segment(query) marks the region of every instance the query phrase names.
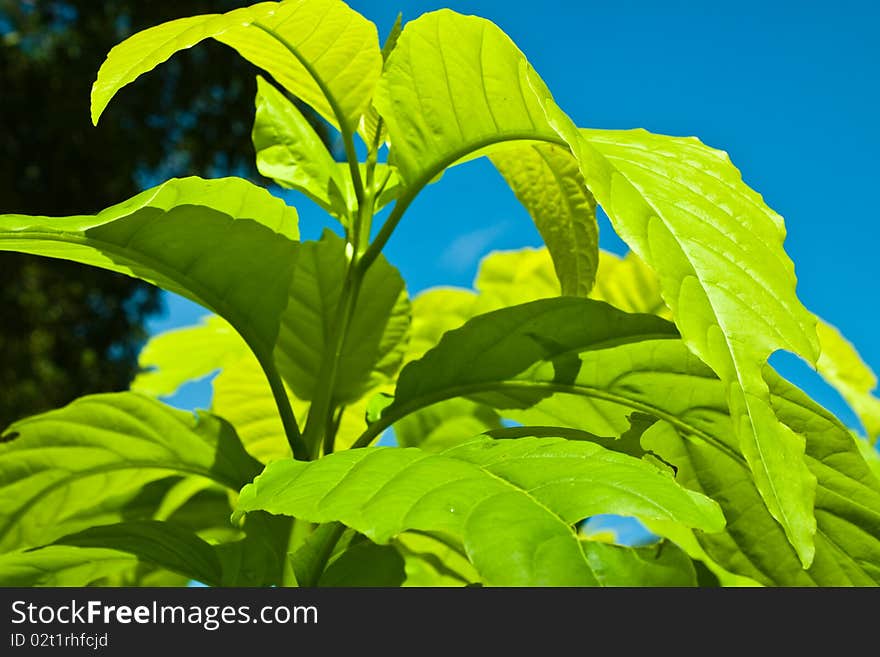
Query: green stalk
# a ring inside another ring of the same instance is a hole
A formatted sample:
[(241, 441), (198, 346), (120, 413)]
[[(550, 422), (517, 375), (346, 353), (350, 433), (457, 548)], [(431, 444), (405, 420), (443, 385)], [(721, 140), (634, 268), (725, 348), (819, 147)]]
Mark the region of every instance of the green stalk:
[(275, 404), (281, 418), (286, 437), (294, 458), (300, 460), (307, 460), (309, 451), (301, 433), (282, 380), (273, 360), (269, 359), (260, 359), (260, 364), (268, 380)]

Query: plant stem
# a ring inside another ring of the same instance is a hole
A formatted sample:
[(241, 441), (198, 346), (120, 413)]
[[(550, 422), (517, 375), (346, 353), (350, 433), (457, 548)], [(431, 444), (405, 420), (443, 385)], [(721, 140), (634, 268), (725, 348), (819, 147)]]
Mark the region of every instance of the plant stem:
[[(357, 302), (365, 271), (358, 264), (369, 240), (374, 202), (374, 173), (377, 161), (378, 139), (374, 139), (368, 153), (366, 165), (366, 188), (358, 198), (357, 212), (348, 237), (347, 246), (352, 250), (346, 254), (348, 259), (344, 282), (330, 336), (324, 350), (315, 392), (304, 432), (304, 440), (312, 459), (317, 458), (320, 454), (322, 443), (325, 447), (325, 453), (332, 451), (335, 434), (334, 420), (335, 402), (333, 395), (339, 367), (349, 328)], [(349, 162), (353, 169), (359, 169), (353, 148), (346, 149)]]
[(301, 564), (298, 580), (299, 587), (315, 587), (324, 571), (336, 545), (346, 530), (346, 526), (338, 521), (318, 526), (308, 540), (312, 543), (306, 547), (309, 551), (308, 559)]
[(294, 458), (298, 460), (308, 460), (309, 451), (301, 433), (282, 380), (272, 359), (260, 359), (260, 363), (268, 380), (277, 409), (281, 418), (286, 437)]

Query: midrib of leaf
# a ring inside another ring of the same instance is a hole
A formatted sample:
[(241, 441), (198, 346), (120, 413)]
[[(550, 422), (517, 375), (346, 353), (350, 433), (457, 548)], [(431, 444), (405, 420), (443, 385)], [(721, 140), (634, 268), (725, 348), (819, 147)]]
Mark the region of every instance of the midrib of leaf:
[[(301, 54), (297, 48), (286, 39), (272, 29), (259, 22), (255, 22), (250, 24), (256, 28), (261, 30), (276, 40), (290, 52), (302, 66), (319, 88), (319, 89), (326, 99), (331, 109), (339, 124), (341, 132), (350, 133), (351, 130), (348, 121), (341, 110), (337, 100), (334, 95), (330, 92), (326, 82), (316, 72), (313, 65), (305, 58)], [(320, 21), (316, 23), (314, 33), (320, 25)]]
[[(689, 434), (696, 435), (745, 465), (744, 457), (705, 431), (657, 407), (597, 388), (575, 383), (567, 384), (521, 380), (507, 380), (503, 381), (486, 382), (450, 387), (431, 394), (416, 397), (398, 406), (390, 405), (376, 423), (370, 425), (354, 446), (364, 447), (391, 425), (404, 417), (421, 409), (442, 401), (457, 397), (464, 397), (492, 392), (519, 391), (523, 390), (532, 391), (536, 390), (572, 394), (611, 402), (653, 415), (685, 431)], [(688, 374), (681, 376), (692, 377)]]
[[(626, 167), (631, 166), (661, 180), (685, 187), (699, 197), (703, 196), (686, 182), (657, 171), (639, 162), (602, 151), (590, 144), (596, 158), (607, 162), (611, 182), (616, 176), (637, 193), (644, 206), (651, 215), (644, 229), (643, 248), (651, 250), (650, 222), (656, 219), (676, 244), (688, 272), (676, 281), (675, 292), (680, 296), (685, 290), (685, 283), (691, 277), (705, 300), (706, 308), (723, 338), (725, 353), (719, 358), (708, 344), (697, 352), (713, 367), (734, 370), (728, 397), (738, 417), (747, 420), (747, 428), (736, 422), (736, 433), (754, 455), (752, 470), (763, 484), (759, 488), (771, 513), (784, 528), (804, 567), (810, 566), (814, 553), (812, 538), (816, 530), (815, 516), (812, 512), (816, 480), (803, 462), (802, 436), (780, 422), (775, 426), (760, 431), (755, 414), (759, 405), (766, 404), (766, 410), (771, 413), (769, 388), (757, 378), (746, 379), (750, 358), (731, 343), (732, 334), (722, 314), (718, 312), (716, 295), (720, 292), (736, 298), (742, 311), (749, 313), (766, 330), (765, 337), (774, 336), (776, 345), (801, 353), (811, 353), (810, 349), (797, 345), (798, 339), (787, 339), (779, 327), (754, 312), (753, 305), (722, 284), (712, 281), (719, 288), (714, 291), (707, 288), (699, 258), (694, 257), (690, 247), (696, 245), (708, 250), (757, 283), (753, 288), (754, 293), (767, 297), (772, 286), (758, 279), (716, 248), (696, 240), (685, 240), (676, 230), (676, 222), (668, 220), (653, 202), (651, 196), (627, 174)], [(805, 487), (810, 498), (799, 502), (788, 495), (781, 495), (770, 463), (767, 458), (767, 441), (773, 435), (786, 443), (778, 447), (795, 456), (801, 455), (801, 465), (793, 464), (799, 474), (794, 485)], [(774, 241), (784, 239), (784, 230), (778, 217), (756, 204), (755, 199), (746, 194), (738, 194), (762, 216), (770, 220), (775, 228), (775, 234), (765, 236)], [(741, 244), (683, 204), (677, 204), (678, 210), (694, 217), (722, 236), (724, 241), (739, 249)], [(799, 330), (804, 328), (787, 300), (774, 297), (773, 302), (795, 321)], [(769, 249), (784, 271), (793, 276), (793, 269), (785, 254)], [(804, 501), (810, 509), (803, 535), (799, 533), (798, 512), (806, 512)], [(650, 161), (669, 160), (668, 154), (653, 155), (651, 151), (637, 147), (636, 152), (647, 153)], [(710, 174), (712, 181), (732, 191), (737, 191), (726, 181)], [(719, 204), (729, 221), (734, 219), (730, 211)], [(686, 162), (689, 172), (702, 170)], [(593, 133), (588, 137), (579, 135), (583, 141), (589, 143)], [(622, 168), (615, 165), (615, 161), (626, 163)], [(674, 291), (666, 288), (664, 297)], [(680, 311), (681, 305), (677, 303), (673, 306)]]
[[(554, 522), (564, 528), (570, 538), (579, 544), (577, 535), (573, 528), (562, 520), (559, 515), (555, 513), (531, 494), (529, 490), (521, 488), (491, 472), (486, 466), (480, 465), (479, 469), (491, 479), (499, 483), (509, 490), (525, 496), (529, 501), (551, 517)], [(560, 537), (553, 535), (534, 545), (530, 558), (530, 570), (534, 573), (537, 555), (546, 543), (556, 540)], [(486, 503), (491, 499), (505, 493), (499, 492), (485, 498), (471, 508), (462, 521), (462, 527), (466, 527), (472, 515), (481, 505)], [(583, 552), (580, 548), (578, 552), (586, 568), (597, 583), (601, 586), (603, 581), (597, 576)]]
[[(723, 317), (716, 310), (716, 303), (693, 264), (694, 258), (688, 248), (689, 244), (687, 240), (683, 240), (671, 223), (663, 220), (661, 213), (644, 193), (642, 188), (633, 181), (619, 167), (614, 167), (615, 173), (623, 178), (642, 195), (644, 201), (654, 214), (654, 218), (660, 221), (673, 237), (683, 252), (693, 273), (685, 277), (679, 287), (679, 293), (682, 289), (684, 280), (689, 277), (693, 279), (703, 292), (712, 311), (716, 324), (722, 329), (721, 334), (732, 362), (737, 382), (741, 391), (751, 432), (755, 439), (754, 443), (760, 457), (760, 462), (780, 514), (784, 517), (786, 527), (792, 524), (785, 510), (786, 506), (782, 502), (773, 477), (767, 466), (763, 447), (752, 412), (752, 407), (747, 400), (746, 388), (742, 376), (742, 369), (730, 340), (730, 332)], [(740, 265), (716, 249), (711, 249), (730, 264), (740, 269), (744, 274), (749, 275)], [(706, 224), (720, 233), (719, 229), (710, 223)], [(612, 160), (615, 158), (602, 154), (607, 159)], [(681, 207), (686, 212), (693, 214), (690, 210)], [(774, 326), (773, 330), (779, 335), (778, 329)], [(668, 176), (657, 174), (669, 180)], [(637, 167), (645, 168), (635, 163)], [(749, 308), (748, 303), (743, 306)]]

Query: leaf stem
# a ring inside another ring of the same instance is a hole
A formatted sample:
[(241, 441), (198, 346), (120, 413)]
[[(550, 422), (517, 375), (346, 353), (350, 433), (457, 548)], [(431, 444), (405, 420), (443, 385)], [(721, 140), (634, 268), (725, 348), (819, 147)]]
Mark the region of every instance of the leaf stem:
[(318, 526), (312, 534), (311, 539), (313, 541), (311, 558), (299, 569), (298, 582), (300, 587), (317, 587), (320, 577), (323, 573), (336, 545), (346, 530), (346, 526), (338, 521)]
[(260, 359), (260, 363), (268, 380), (277, 409), (281, 418), (283, 427), (294, 458), (298, 460), (307, 460), (309, 451), (300, 430), (295, 416), (293, 412), (287, 392), (273, 360), (270, 358)]
[(403, 196), (396, 201), (393, 210), (384, 223), (376, 237), (366, 250), (358, 263), (359, 268), (361, 272), (365, 272), (379, 255), (409, 206), (420, 190), (417, 188), (411, 188), (406, 190)]

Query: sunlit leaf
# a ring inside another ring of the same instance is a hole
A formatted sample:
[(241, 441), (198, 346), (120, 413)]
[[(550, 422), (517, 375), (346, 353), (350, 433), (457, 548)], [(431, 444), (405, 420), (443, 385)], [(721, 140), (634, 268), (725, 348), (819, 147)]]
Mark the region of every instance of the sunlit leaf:
[(208, 38), (213, 38), (235, 49), (246, 59), (271, 74), (278, 83), (312, 107), (327, 120), (338, 127), (342, 125), (352, 131), (368, 104), (382, 67), (382, 59), (375, 26), (340, 0), (289, 0), (285, 2), (264, 2), (222, 14), (210, 14), (173, 20), (137, 33), (113, 48), (102, 65), (92, 89), (91, 105), (92, 119), (95, 124), (112, 97), (123, 87), (170, 58), (174, 53), (191, 47)]
[(239, 511), (261, 509), (317, 522), (340, 521), (382, 544), (408, 529), (439, 531), (460, 537), (471, 561), (489, 583), (504, 585), (614, 585), (611, 572), (608, 579), (596, 576), (597, 567), (570, 526), (590, 514), (611, 513), (669, 519), (713, 531), (723, 527), (723, 519), (714, 502), (683, 490), (669, 477), (643, 461), (606, 450), (592, 443), (547, 438), (504, 441), (481, 438), (435, 455), (413, 448), (366, 448), (337, 453), (312, 462), (276, 461), (240, 493)]
[(842, 336), (839, 330), (827, 323), (820, 320), (817, 325), (817, 329), (821, 346), (821, 354), (817, 363), (817, 371), (832, 385), (839, 390), (841, 394), (856, 413), (862, 422), (870, 440), (874, 441), (880, 433), (880, 400), (872, 394), (877, 386), (877, 377), (863, 361), (851, 343)]
[(552, 257), (563, 295), (587, 296), (594, 284), (598, 265), (598, 231), (595, 214), (596, 202), (585, 186), (577, 164), (568, 149), (554, 144), (538, 143), (498, 152), (490, 158), (533, 219)]
[(769, 511), (783, 525), (805, 568), (813, 561), (816, 520), (812, 510), (816, 481), (804, 460), (804, 440), (774, 416), (761, 370), (771, 353), (782, 348), (815, 362), (819, 354), (814, 317), (802, 306), (795, 293), (794, 268), (782, 245), (785, 234), (782, 218), (765, 205), (760, 195), (747, 187), (725, 153), (707, 147), (697, 140), (654, 135), (643, 130), (621, 131), (579, 130), (547, 99), (548, 115), (577, 155), (586, 183), (610, 218), (618, 234), (659, 276), (662, 294), (688, 346), (728, 384), (728, 396), (742, 448)]

